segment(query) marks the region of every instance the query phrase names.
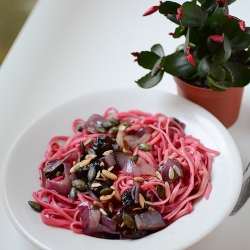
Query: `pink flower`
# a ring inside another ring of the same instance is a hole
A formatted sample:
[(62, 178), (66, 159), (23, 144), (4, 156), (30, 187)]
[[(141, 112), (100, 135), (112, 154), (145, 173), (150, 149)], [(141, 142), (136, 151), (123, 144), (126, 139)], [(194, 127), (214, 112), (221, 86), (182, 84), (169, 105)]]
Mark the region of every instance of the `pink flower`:
[(214, 42), (223, 43), (224, 39), (224, 36), (218, 35), (212, 35), (211, 34), (210, 39), (214, 41)]
[(244, 31), (246, 30), (245, 22), (243, 20), (239, 20), (239, 22), (238, 23), (241, 30)]
[(227, 0), (217, 0), (216, 2), (217, 4), (221, 4), (225, 6), (227, 4)]
[(177, 20), (181, 20), (182, 16), (182, 7), (179, 7), (177, 10), (177, 15), (176, 16)]
[(143, 15), (143, 16), (147, 16), (152, 14), (159, 10), (159, 6), (153, 6), (149, 8)]
[(193, 56), (190, 51), (190, 46), (187, 46), (186, 51), (186, 58), (188, 62), (194, 66), (195, 66), (195, 61)]

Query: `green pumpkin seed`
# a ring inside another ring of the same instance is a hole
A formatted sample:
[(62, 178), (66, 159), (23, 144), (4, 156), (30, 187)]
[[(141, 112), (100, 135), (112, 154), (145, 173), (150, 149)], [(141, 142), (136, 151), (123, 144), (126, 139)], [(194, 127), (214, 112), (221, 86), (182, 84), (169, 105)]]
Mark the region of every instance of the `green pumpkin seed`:
[(106, 129), (103, 127), (102, 126), (98, 126), (97, 129), (99, 133), (101, 133), (105, 134), (106, 133)]
[(158, 185), (157, 188), (157, 192), (160, 198), (165, 198), (166, 193), (165, 189), (166, 188), (160, 185)]
[(69, 194), (69, 197), (72, 202), (75, 200), (77, 195), (77, 191), (75, 187), (72, 187)]
[(75, 179), (77, 180), (72, 181), (72, 186), (76, 188), (78, 190), (83, 192), (84, 191), (87, 189), (87, 185), (84, 181), (80, 179)]
[(118, 128), (114, 126), (115, 127), (111, 127), (108, 132), (111, 134), (114, 134), (118, 132)]
[(110, 195), (114, 190), (110, 188), (105, 188), (101, 190), (100, 193), (101, 197), (103, 195)]
[(120, 120), (116, 118), (112, 118), (108, 120), (112, 125), (116, 126), (120, 124)]
[(107, 129), (111, 128), (113, 124), (109, 121), (105, 121), (101, 123), (101, 126), (106, 129)]
[(135, 229), (135, 222), (134, 220), (129, 214), (125, 213), (123, 215), (123, 221), (126, 226), (131, 229)]
[(132, 161), (136, 163), (137, 163), (139, 156), (137, 155), (133, 155), (131, 158)]
[(88, 151), (88, 155), (96, 155), (96, 153), (94, 149), (93, 148), (89, 148)]
[(82, 127), (81, 125), (77, 127), (77, 131), (82, 132), (83, 130), (83, 125)]
[(150, 200), (152, 196), (152, 194), (148, 193), (147, 195), (146, 193), (145, 199), (146, 201), (150, 201)]
[(37, 212), (41, 212), (43, 210), (42, 206), (34, 201), (28, 201), (28, 203), (33, 210)]
[(96, 172), (96, 168), (94, 167), (90, 167), (89, 172), (88, 170), (87, 178), (89, 182), (92, 182), (95, 178), (97, 173)]
[(147, 151), (151, 150), (151, 146), (148, 144), (141, 143), (143, 144), (138, 144), (139, 149), (143, 151)]

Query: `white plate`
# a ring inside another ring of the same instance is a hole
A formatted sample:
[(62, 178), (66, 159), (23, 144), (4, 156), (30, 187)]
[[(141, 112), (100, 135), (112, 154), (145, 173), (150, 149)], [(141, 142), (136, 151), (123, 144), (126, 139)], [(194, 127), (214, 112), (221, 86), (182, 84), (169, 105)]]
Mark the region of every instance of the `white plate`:
[[(194, 244), (214, 230), (231, 211), (237, 199), (240, 190), (242, 177), (242, 168), (239, 153), (231, 136), (222, 124), (208, 112), (202, 108), (180, 97), (157, 90), (144, 90), (136, 87), (134, 88), (118, 88), (98, 91), (85, 94), (81, 97), (66, 103), (54, 109), (34, 122), (21, 134), (12, 147), (5, 161), (5, 165), (2, 174), (2, 196), (4, 205), (8, 215), (12, 222), (22, 235), (37, 246), (43, 249), (105, 249), (114, 250), (141, 249), (146, 250), (159, 249), (164, 246), (168, 249), (184, 249)], [(176, 117), (186, 124), (186, 133), (191, 134), (200, 139), (205, 146), (220, 151), (221, 155), (214, 158), (211, 176), (213, 188), (209, 200), (202, 199), (195, 205), (192, 213), (183, 217), (165, 229), (142, 239), (130, 241), (126, 240), (115, 241), (100, 239), (83, 235), (75, 234), (69, 230), (56, 228), (45, 225), (40, 219), (40, 215), (31, 210), (27, 202), (32, 199), (32, 192), (39, 189), (38, 170), (38, 165), (43, 158), (43, 154), (51, 137), (55, 135), (72, 135), (71, 125), (74, 119), (81, 117), (85, 119), (94, 113), (103, 114), (106, 109), (113, 106), (120, 111), (126, 111), (132, 109), (139, 109), (153, 113), (161, 112), (167, 115)]]

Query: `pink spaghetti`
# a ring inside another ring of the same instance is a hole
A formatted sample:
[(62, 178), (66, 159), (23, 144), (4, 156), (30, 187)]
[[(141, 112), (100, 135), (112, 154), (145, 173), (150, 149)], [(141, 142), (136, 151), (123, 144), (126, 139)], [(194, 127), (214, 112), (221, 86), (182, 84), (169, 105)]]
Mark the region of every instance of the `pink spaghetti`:
[(47, 225), (69, 229), (76, 233), (111, 239), (129, 238), (133, 239), (140, 238), (163, 229), (181, 217), (193, 211), (193, 202), (202, 196), (208, 199), (212, 188), (210, 180), (210, 174), (212, 166), (212, 155), (218, 156), (219, 152), (205, 147), (199, 140), (191, 135), (186, 135), (184, 129), (186, 125), (175, 119), (159, 113), (154, 115), (137, 110), (132, 110), (125, 112), (119, 112), (114, 108), (108, 108), (103, 115), (93, 115), (87, 120), (77, 119), (72, 123), (73, 135), (69, 136), (54, 136), (50, 141), (39, 168), (41, 189), (33, 193), (33, 198), (40, 208), (42, 221)]

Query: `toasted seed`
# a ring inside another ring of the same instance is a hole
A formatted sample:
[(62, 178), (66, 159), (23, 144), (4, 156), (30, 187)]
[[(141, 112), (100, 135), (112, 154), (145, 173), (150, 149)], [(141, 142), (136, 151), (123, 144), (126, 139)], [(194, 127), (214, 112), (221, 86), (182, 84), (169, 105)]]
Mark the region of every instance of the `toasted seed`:
[(181, 177), (181, 173), (179, 168), (175, 165), (174, 164), (173, 169), (179, 177), (180, 175)]
[(102, 173), (101, 172), (101, 177), (106, 180), (108, 180), (108, 178)]
[(37, 212), (41, 212), (43, 209), (41, 205), (34, 201), (28, 201), (28, 203), (33, 210)]
[(114, 151), (112, 150), (108, 150), (104, 152), (103, 155), (105, 156), (110, 154)]
[(118, 132), (118, 128), (116, 127), (111, 127), (108, 132), (111, 134), (116, 134)]
[(118, 189), (114, 186), (109, 187), (115, 191), (114, 197), (119, 201), (121, 201), (121, 196), (118, 190)]
[(102, 167), (106, 166), (105, 165), (104, 162), (101, 162), (100, 165)]
[(134, 181), (140, 182), (144, 181), (144, 178), (142, 177), (134, 177)]
[(120, 228), (121, 228), (125, 227), (125, 223), (123, 221), (121, 225), (120, 224)]
[[(168, 189), (165, 188), (165, 196), (168, 197)], [(169, 184), (166, 180), (165, 185), (169, 187)]]
[(112, 202), (108, 202), (108, 208), (111, 213), (113, 212), (113, 203)]
[(94, 205), (99, 208), (105, 208), (103, 206), (100, 202), (96, 201), (94, 201), (93, 204)]
[(142, 194), (140, 192), (139, 197), (139, 203), (142, 208), (144, 208), (145, 202), (145, 200)]
[(161, 173), (158, 171), (155, 172), (157, 178), (162, 181), (163, 179)]
[(111, 200), (114, 196), (115, 193), (113, 191), (113, 193), (108, 195), (104, 195), (100, 196), (100, 200), (102, 201), (106, 201)]
[(145, 201), (145, 205), (146, 204), (150, 206), (154, 205), (153, 204), (153, 203), (149, 201)]
[(101, 126), (106, 129), (110, 129), (108, 128), (112, 127), (113, 124), (109, 121), (105, 121), (101, 123)]
[(85, 158), (85, 147), (83, 142), (81, 140), (80, 142), (80, 146), (83, 158), (84, 156)]
[(112, 166), (107, 169), (110, 173), (114, 168), (114, 166)]
[(122, 219), (123, 217), (123, 221), (128, 228), (133, 229), (135, 228), (135, 222), (133, 218), (128, 214), (126, 213), (124, 213)]
[(100, 183), (95, 182), (97, 183), (92, 183), (91, 186), (92, 188), (96, 188), (102, 186), (102, 184)]
[(70, 173), (74, 173), (78, 170), (76, 169), (82, 168), (88, 165), (90, 165), (88, 164), (92, 161), (91, 160), (96, 158), (97, 156), (92, 154), (88, 155), (90, 154), (86, 155), (85, 159), (82, 161), (76, 164), (70, 169)]
[(112, 194), (112, 193), (114, 190), (110, 188), (106, 187), (108, 188), (105, 188), (100, 191), (100, 195), (102, 196), (103, 195), (108, 195)]
[(96, 175), (96, 178), (99, 178), (101, 174), (100, 170), (99, 170)]
[(77, 191), (75, 187), (72, 187), (69, 194), (69, 197), (72, 202), (75, 200), (77, 195)]
[(139, 144), (138, 145), (139, 149), (143, 151), (147, 151), (151, 150), (151, 145), (143, 143)]
[(108, 213), (102, 208), (100, 208), (100, 211), (103, 215), (108, 216)]
[(148, 211), (151, 212), (151, 211), (155, 211), (156, 210), (152, 207), (148, 207)]
[(99, 181), (107, 181), (107, 178), (96, 177), (95, 179)]
[(91, 167), (88, 171), (87, 176), (88, 181), (91, 182), (95, 179), (96, 175), (96, 168), (95, 167)]
[(109, 179), (114, 181), (117, 180), (117, 176), (114, 174), (104, 169), (103, 171), (102, 169), (102, 174)]
[(135, 207), (137, 208), (133, 208), (132, 211), (134, 212), (139, 211), (143, 209), (142, 207)]
[(83, 192), (84, 191), (87, 189), (87, 185), (84, 181), (80, 179), (77, 179), (72, 181), (72, 186), (76, 188), (78, 190)]
[(172, 167), (169, 168), (169, 174), (168, 172), (169, 178), (170, 179), (172, 179), (170, 180), (174, 179), (174, 171)]
[(86, 142), (84, 143), (84, 147), (85, 146), (89, 145), (92, 141), (93, 139), (92, 138), (88, 138)]
[(166, 193), (165, 188), (164, 186), (160, 185), (158, 185), (157, 188), (157, 192), (160, 198), (164, 198)]
[(120, 124), (118, 128), (119, 131), (124, 132), (126, 130), (126, 126), (122, 124)]

